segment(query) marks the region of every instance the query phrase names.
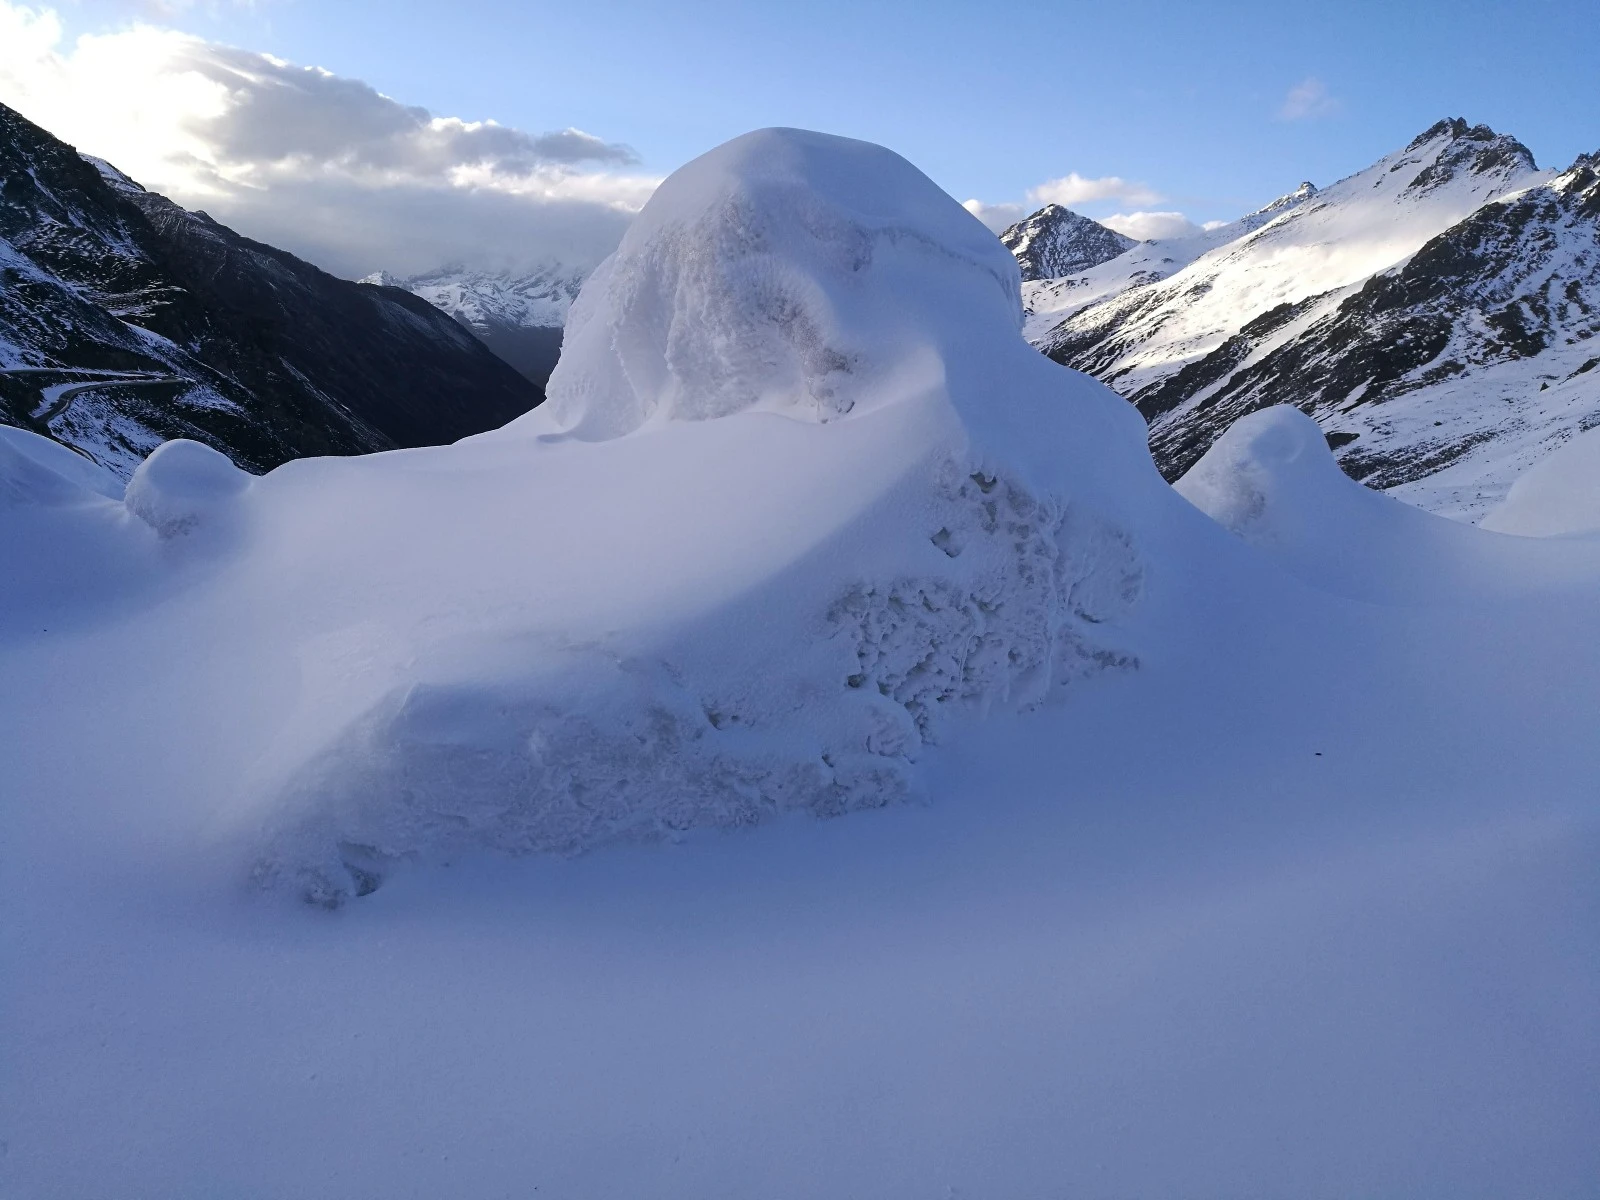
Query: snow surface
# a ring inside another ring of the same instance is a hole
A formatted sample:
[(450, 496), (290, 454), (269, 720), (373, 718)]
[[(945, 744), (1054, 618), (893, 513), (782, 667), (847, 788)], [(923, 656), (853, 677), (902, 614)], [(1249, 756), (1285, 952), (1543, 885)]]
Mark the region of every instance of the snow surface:
[(1589, 429), (1550, 454), (1516, 479), (1504, 500), (1480, 523), (1483, 529), (1533, 536), (1600, 533), (1600, 429)]
[(618, 256), (584, 289), (549, 408), (452, 447), (295, 462), (251, 481), (182, 442), (151, 455), (120, 501), (53, 452), (1, 444), (0, 610), (0, 752), (6, 765), (0, 879), (0, 1193), (24, 1196), (669, 1196), (1586, 1195), (1600, 1171), (1596, 907), (1600, 567), (1581, 540), (1513, 538), (1427, 517), (1345, 480), (1294, 419), (1262, 413), (1186, 492), (1222, 525), (1160, 481), (1135, 411), (1106, 389), (1037, 355), (1018, 335), (1016, 269), (992, 235), (898, 156), (862, 143), (779, 129), (746, 136), (692, 163), (656, 192)]

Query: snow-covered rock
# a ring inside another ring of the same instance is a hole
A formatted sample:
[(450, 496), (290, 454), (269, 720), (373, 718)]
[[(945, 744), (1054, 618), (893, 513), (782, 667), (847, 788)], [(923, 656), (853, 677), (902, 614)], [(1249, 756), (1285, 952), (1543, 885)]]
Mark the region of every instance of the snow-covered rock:
[(912, 165), (880, 147), (807, 133), (773, 130), (744, 136), (676, 172), (635, 220), (619, 248), (587, 284), (569, 322), (566, 352), (550, 382), (544, 416), (583, 438), (612, 437), (653, 421), (710, 418), (759, 409), (821, 422), (942, 384), (942, 363), (963, 335), (985, 344), (1014, 333), (1019, 323), (1016, 264), (975, 219), (946, 200)]
[(139, 466), (126, 486), (124, 501), (129, 511), (147, 524), (164, 540), (191, 534), (202, 527), (226, 522), (254, 478), (234, 465), (225, 455), (202, 443), (177, 439), (163, 443)]
[[(1600, 543), (1589, 547), (1556, 546), (1531, 538), (1502, 538), (1414, 507), (1354, 482), (1341, 470), (1318, 423), (1291, 406), (1274, 406), (1245, 415), (1223, 434), (1174, 486), (1179, 493), (1230, 531), (1321, 590), (1382, 603), (1450, 604), (1464, 597), (1482, 599), (1546, 588), (1569, 590), (1600, 571)], [(1550, 510), (1567, 514), (1572, 497), (1563, 491)]]

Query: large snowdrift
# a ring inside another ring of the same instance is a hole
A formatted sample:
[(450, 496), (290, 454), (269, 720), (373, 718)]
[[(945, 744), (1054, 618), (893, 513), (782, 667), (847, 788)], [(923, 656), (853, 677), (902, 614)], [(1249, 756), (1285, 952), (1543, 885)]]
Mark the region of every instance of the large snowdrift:
[[(0, 1012), (0, 1194), (26, 1196), (792, 1196), (1583, 1195), (1596, 1176), (1595, 778), (1600, 777), (1600, 626), (1589, 540), (1495, 535), (1414, 512), (1340, 477), (1314, 425), (1283, 411), (1242, 422), (1182, 484), (1189, 504), (1155, 475), (1136, 413), (1100, 386), (1044, 360), (1017, 336), (1014, 267), (960, 206), (887, 150), (795, 131), (764, 131), (714, 151), (662, 187), (618, 256), (584, 292), (549, 410), (449, 448), (297, 462), (251, 479), (190, 442), (163, 446), (122, 490), (64, 451), (20, 434), (0, 437)], [(841, 821), (770, 819), (873, 807)]]
[(285, 881), (326, 904), (374, 887), (388, 863), (476, 846), (564, 852), (702, 826), (749, 824), (792, 808), (827, 814), (895, 802), (919, 790), (912, 764), (953, 713), (1036, 705), (1076, 677), (1135, 664), (1138, 648), (1120, 625), (1137, 604), (1143, 572), (1137, 532), (1171, 503), (1144, 450), (1138, 416), (1105, 388), (1046, 363), (1020, 340), (1016, 264), (986, 229), (902, 158), (873, 145), (789, 129), (743, 136), (681, 169), (651, 199), (618, 252), (583, 289), (547, 406), (497, 432), (448, 448), (360, 459), (300, 461), (255, 481), (194, 442), (164, 445), (133, 476), (124, 503), (146, 554), (215, 593), (263, 656), (299, 665), (272, 742), (241, 775), (217, 818), (217, 836), (238, 840), (262, 881)]
[(1533, 539), (1498, 537), (1413, 507), (1356, 483), (1341, 471), (1317, 422), (1290, 406), (1274, 406), (1243, 417), (1230, 428), (1174, 487), (1210, 517), (1318, 588), (1347, 596), (1391, 602), (1468, 602), (1543, 589), (1565, 589), (1589, 579), (1600, 566), (1600, 546), (1552, 546)]

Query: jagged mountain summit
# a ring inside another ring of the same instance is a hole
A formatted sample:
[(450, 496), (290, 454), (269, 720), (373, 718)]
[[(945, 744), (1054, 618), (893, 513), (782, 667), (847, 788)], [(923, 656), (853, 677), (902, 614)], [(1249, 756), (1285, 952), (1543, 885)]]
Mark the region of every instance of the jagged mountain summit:
[(1137, 241), (1057, 204), (1050, 204), (1003, 231), (999, 238), (1018, 260), (1023, 282), (1073, 275), (1117, 257), (1136, 245)]
[(542, 394), (453, 321), (406, 291), (368, 287), (335, 278), (281, 250), (244, 238), (200, 213), (190, 213), (98, 160), (90, 160), (12, 110), (0, 105), (0, 421), (48, 435), (124, 476), (163, 440), (184, 436), (213, 446), (247, 469), (264, 470), (304, 454), (347, 454), (447, 442), (500, 425), (537, 404)]
[(401, 288), (423, 299), (467, 327), (496, 354), (542, 390), (558, 358), (568, 311), (590, 269), (552, 261), (524, 271), (491, 271), (452, 266), (419, 275), (400, 277), (381, 271), (363, 278), (362, 283)]
[(1499, 501), (1523, 467), (1600, 418), (1600, 386), (1583, 369), (1600, 299), (1600, 240), (1591, 206), (1595, 164), (1586, 157), (1561, 174), (1539, 170), (1527, 148), (1515, 139), (1456, 119), (1437, 123), (1396, 153), (1320, 192), (1307, 189), (1244, 220), (1245, 229), (1167, 276), (1080, 306), (1047, 325), (1036, 311), (1027, 335), (1051, 357), (1101, 378), (1138, 405), (1151, 425), (1151, 446), (1164, 473), (1177, 478), (1241, 415), (1273, 404), (1292, 403), (1320, 421), (1349, 473), (1442, 513), (1475, 519)]

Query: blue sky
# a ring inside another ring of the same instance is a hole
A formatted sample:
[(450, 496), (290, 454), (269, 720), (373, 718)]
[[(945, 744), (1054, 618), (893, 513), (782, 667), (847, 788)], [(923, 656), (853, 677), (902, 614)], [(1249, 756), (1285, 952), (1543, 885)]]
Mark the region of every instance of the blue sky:
[[(960, 198), (1006, 199), (1068, 172), (1142, 180), (1199, 219), (1233, 216), (1308, 177), (1322, 184), (1371, 162), (1441, 116), (1464, 116), (1518, 136), (1548, 165), (1600, 147), (1600, 5), (1593, 0), (1521, 0), (1517, 3), (1171, 3), (891, 3), (839, 0), (784, 5), (681, 0), (675, 3), (440, 3), (435, 0), (260, 0), (252, 6), (195, 6), (170, 21), (211, 38), (366, 80), (392, 96), (436, 111), (537, 129), (573, 125), (637, 148), (646, 166), (663, 172), (746, 128), (787, 123), (868, 138), (898, 149)], [(1327, 89), (1327, 111), (1284, 121), (1284, 98), (1308, 78)], [(129, 6), (93, 0), (71, 14), (83, 27), (127, 19)]]
[[(455, 173), (450, 186), (478, 206), (453, 224), (499, 229), (498, 242), (550, 250), (565, 239), (604, 249), (619, 212), (641, 203), (652, 181), (698, 153), (749, 128), (784, 123), (866, 138), (898, 149), (957, 197), (992, 204), (991, 224), (1054, 196), (1095, 217), (1170, 211), (1193, 221), (1230, 219), (1310, 179), (1321, 186), (1374, 161), (1443, 116), (1461, 116), (1522, 138), (1542, 165), (1557, 166), (1600, 146), (1600, 90), (1593, 61), (1600, 34), (1598, 0), (1522, 0), (1518, 3), (1179, 3), (1127, 0), (1120, 4), (828, 1), (779, 6), (709, 0), (509, 3), (504, 0), (0, 0), (0, 44), (31, 7), (58, 27), (55, 48), (0, 46), (0, 97), (81, 147), (133, 168), (148, 183), (346, 273), (396, 264), (443, 223), (445, 175), (379, 198), (377, 174), (350, 175), (348, 154), (317, 176), (279, 150), (270, 163), (242, 151), (236, 131), (174, 80), (201, 53), (172, 30), (203, 38), (206, 78), (228, 77), (233, 103), (297, 85), (289, 75), (237, 85), (225, 46), (268, 53), (299, 67), (316, 66), (438, 116), (495, 121), (535, 137), (574, 127), (638, 156), (528, 168), (513, 191), (546, 204), (538, 220), (492, 196)], [(306, 137), (359, 118), (321, 85), (296, 111)], [(474, 257), (470, 245), (417, 248), (414, 257)], [(82, 52), (79, 35), (110, 33), (98, 57)], [(465, 159), (442, 160), (430, 141), (426, 155), (445, 174)], [(178, 163), (205, 162), (207, 178), (182, 175)], [(208, 121), (211, 141), (197, 146), (191, 134)], [(131, 29), (157, 26), (167, 41)]]

